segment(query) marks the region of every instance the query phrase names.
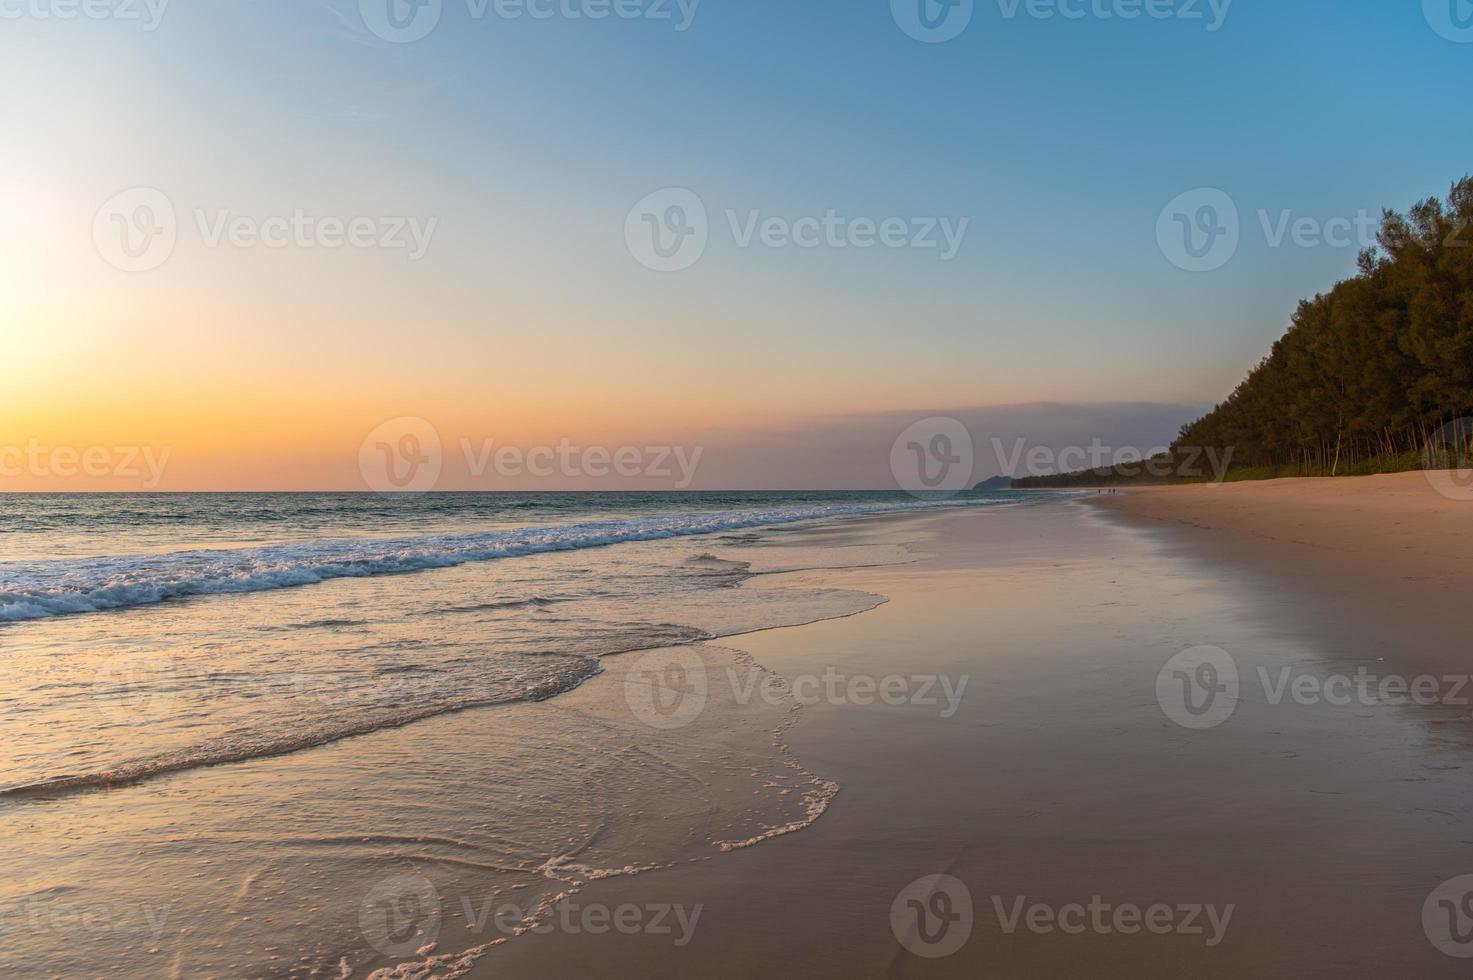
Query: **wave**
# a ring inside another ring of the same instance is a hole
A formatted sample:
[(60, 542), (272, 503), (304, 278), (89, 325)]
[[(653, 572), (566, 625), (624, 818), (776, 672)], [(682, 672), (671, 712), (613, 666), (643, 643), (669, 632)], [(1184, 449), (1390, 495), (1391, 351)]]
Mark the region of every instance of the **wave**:
[[(550, 699), (574, 689), (603, 671), (603, 657), (712, 640), (717, 634), (695, 627), (658, 623), (628, 623), (626, 632), (605, 636), (564, 651), (531, 655), (534, 662), (513, 676), (488, 671), (485, 661), (463, 661), (455, 667), (410, 663), (382, 665), (371, 669), (373, 678), (409, 682), (384, 690), (384, 702), (344, 702), (334, 710), (332, 688), (314, 690), (304, 696), (312, 698), (310, 714), (288, 720), (279, 717), (268, 729), (252, 730), (237, 727), (221, 736), (153, 755), (120, 760), (101, 768), (60, 773), (0, 786), (0, 800), (59, 797), (93, 790), (119, 788), (169, 774), (235, 762), (285, 755), (469, 709)], [(219, 672), (208, 677), (224, 680), (228, 675)]]
[(420, 614), (426, 616), (439, 616), (449, 614), (463, 614), (532, 607), (537, 608), (545, 608), (560, 603), (571, 601), (567, 598), (557, 597), (534, 596), (526, 599), (513, 599), (440, 607), (428, 610)]
[(576, 669), (524, 689), (496, 694), (463, 696), (435, 704), (429, 704), (388, 712), (374, 712), (353, 719), (322, 722), (296, 733), (263, 732), (216, 741), (147, 758), (126, 761), (110, 769), (53, 776), (36, 781), (0, 787), (0, 799), (53, 798), (83, 791), (123, 787), (167, 774), (234, 762), (285, 755), (389, 728), (398, 728), (436, 716), (492, 705), (545, 700), (576, 687), (603, 669), (597, 660), (587, 660)]
[(471, 562), (762, 527), (835, 517), (996, 503), (988, 500), (966, 500), (807, 506), (776, 509), (671, 515), (456, 534), (427, 535), (386, 539), (342, 538), (237, 549), (202, 549), (157, 554), (0, 563), (0, 623), (124, 609), (186, 597), (256, 592), (310, 585), (338, 578), (357, 578), (452, 567)]

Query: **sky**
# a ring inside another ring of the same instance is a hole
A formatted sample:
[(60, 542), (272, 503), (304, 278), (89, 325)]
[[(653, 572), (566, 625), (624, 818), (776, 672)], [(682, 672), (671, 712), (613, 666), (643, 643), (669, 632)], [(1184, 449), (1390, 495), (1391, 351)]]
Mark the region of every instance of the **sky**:
[[(427, 423), (447, 461), (439, 488), (621, 488), (631, 481), (581, 472), (541, 477), (464, 465), (462, 446), (701, 447), (706, 462), (692, 487), (883, 486), (889, 441), (914, 421), (935, 417), (976, 419), (977, 477), (993, 475), (993, 439), (1087, 446), (1099, 437), (1148, 448), (1224, 397), (1285, 329), (1297, 302), (1352, 274), (1366, 220), (1436, 194), (1473, 169), (1473, 131), (1461, 111), (1473, 72), (1473, 29), (1461, 0), (861, 0), (0, 0), (0, 214), (0, 489), (364, 489), (364, 456)], [(121, 459), (168, 458), (153, 486)], [(92, 468), (65, 464), (94, 450)]]

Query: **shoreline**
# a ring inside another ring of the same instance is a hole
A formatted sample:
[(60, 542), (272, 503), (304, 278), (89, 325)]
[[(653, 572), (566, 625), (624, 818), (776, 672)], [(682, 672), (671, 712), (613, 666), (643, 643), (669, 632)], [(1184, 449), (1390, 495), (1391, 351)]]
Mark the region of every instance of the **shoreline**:
[(1467, 625), (1462, 605), (1473, 566), (1473, 502), (1439, 494), (1423, 471), (1360, 477), (1306, 478), (1122, 489), (1118, 495), (1081, 497), (1084, 503), (1113, 519), (1161, 536), (1163, 544), (1181, 554), (1246, 572), (1299, 601), (1336, 612), (1352, 630), (1370, 635), (1405, 663), (1424, 670), (1473, 669), (1463, 649)]
[[(915, 565), (809, 573), (798, 582), (887, 594), (889, 603), (850, 619), (768, 630), (725, 642), (794, 681), (828, 671), (879, 679), (925, 672), (967, 680), (960, 710), (949, 716), (932, 705), (820, 700), (808, 705), (787, 740), (803, 765), (844, 787), (820, 820), (804, 830), (704, 863), (591, 885), (559, 926), (500, 947), (471, 968), (470, 977), (567, 975), (610, 968), (648, 977), (741, 976), (770, 972), (826, 977), (1094, 975), (1302, 976), (1308, 973), (1458, 975), (1460, 963), (1429, 943), (1421, 913), (1430, 891), (1473, 864), (1466, 832), (1473, 772), (1464, 766), (1473, 737), (1448, 711), (1410, 706), (1271, 703), (1251, 688), (1258, 670), (1321, 676), (1376, 662), (1375, 644), (1342, 628), (1333, 609), (1275, 597), (1278, 587), (1248, 571), (1193, 554), (1177, 538), (1074, 502), (935, 518), (912, 547), (931, 555)], [(1158, 673), (1172, 655), (1207, 642), (1233, 652), (1246, 683), (1231, 720), (1199, 732), (1173, 723), (1159, 702)], [(1187, 929), (1147, 937), (1106, 929), (1075, 935), (1023, 926), (1007, 912), (1020, 900), (1056, 911), (1089, 904), (1094, 896), (1118, 907), (1214, 909), (1220, 930), (1215, 937)], [(940, 873), (961, 884), (971, 910), (966, 942), (937, 958), (895, 927), (907, 886)], [(656, 934), (598, 935), (577, 927), (580, 910), (663, 904), (703, 909), (699, 927), (682, 946)]]
[[(986, 507), (876, 515), (775, 530), (763, 540), (691, 542), (689, 561), (748, 563), (730, 612), (786, 595), (806, 603), (833, 591), (869, 597), (852, 611), (603, 658), (604, 671), (556, 698), (448, 714), (291, 754), (211, 767), (32, 808), (13, 826), (18, 860), (10, 893), (20, 909), (48, 887), (86, 879), (92, 888), (59, 904), (123, 894), (169, 929), (147, 949), (136, 931), (114, 957), (193, 972), (207, 935), (221, 972), (334, 973), (359, 977), (631, 975), (742, 977), (763, 973), (821, 977), (1144, 976), (1461, 975), (1424, 932), (1423, 904), (1441, 883), (1473, 867), (1473, 728), (1467, 707), (1276, 698), (1256, 677), (1325, 680), (1363, 669), (1404, 671), (1438, 640), (1425, 622), (1388, 637), (1362, 626), (1342, 594), (1365, 577), (1340, 551), (1314, 545), (1369, 506), (1359, 497), (1306, 531), (1321, 506), (1169, 494), (1068, 496)], [(1228, 657), (1241, 684), (1205, 727), (1173, 710), (1161, 681), (1178, 655), (1210, 647)], [(1213, 928), (1148, 934), (1096, 927), (1077, 934), (1029, 926), (1035, 905), (1051, 922), (1097, 900), (1132, 911), (1190, 908)], [(906, 918), (909, 889), (943, 874), (970, 912), (956, 949), (934, 950)], [(1432, 541), (1418, 514), (1443, 505), (1396, 503), (1413, 488), (1391, 488), (1381, 508)], [(180, 846), (167, 830), (185, 824), (215, 844), (205, 851)], [(422, 586), (488, 583), (483, 565)], [(1421, 568), (1415, 548), (1380, 576)], [(1253, 525), (1249, 536), (1225, 528), (1231, 514)]]
[[(628, 545), (621, 558), (662, 577), (693, 563), (714, 576), (711, 585), (675, 593), (623, 597), (617, 609), (641, 629), (711, 638), (651, 644), (598, 658), (602, 670), (554, 697), (441, 711), (403, 726), (380, 726), (296, 751), (178, 769), (148, 781), (33, 799), (0, 800), (16, 859), (0, 900), (0, 919), (66, 922), (101, 908), (125, 935), (111, 954), (114, 969), (141, 972), (154, 963), (183, 974), (407, 976), (449, 970), (539, 923), (550, 904), (597, 881), (695, 861), (707, 862), (812, 824), (838, 789), (789, 750), (782, 734), (797, 718), (783, 699), (742, 701), (732, 697), (761, 667), (725, 640), (763, 629), (857, 615), (886, 600), (881, 594), (790, 587), (826, 568), (879, 567), (916, 558), (895, 541), (895, 528), (933, 516), (935, 510), (831, 518), (762, 529), (762, 533)], [(327, 598), (350, 610), (388, 605), (391, 631), (417, 601), (441, 610), (444, 595), (498, 596), (506, 587), (497, 562), (482, 562), (426, 574), (333, 580), (316, 588), (252, 593), (231, 601), (232, 629), (263, 615), (268, 625), (302, 621)], [(733, 680), (712, 692), (699, 724), (666, 729), (658, 702), (637, 692), (689, 663), (648, 661), (668, 651), (699, 651), (701, 670)], [(49, 931), (21, 928), (5, 960), (16, 968), (63, 970), (63, 951)], [(175, 705), (143, 698), (107, 721), (127, 735)], [(149, 623), (164, 613), (182, 621), (218, 615), (226, 601), (208, 598), (150, 608)], [(487, 910), (514, 901), (518, 909), (506, 932), (476, 932)], [(429, 621), (417, 662), (429, 663), (437, 633), (457, 622), (443, 613)], [(74, 616), (29, 630), (72, 634), (100, 620)], [(179, 825), (212, 842), (207, 855), (172, 838)], [(552, 561), (579, 566), (589, 560), (575, 552), (543, 559), (543, 575), (556, 576)], [(526, 620), (525, 632), (570, 614), (555, 606)], [(498, 634), (484, 632), (448, 643), (496, 647)], [(435, 917), (416, 919), (437, 894)], [(303, 615), (281, 612), (281, 600), (301, 606)], [(150, 880), (139, 883), (140, 854)], [(528, 577), (529, 595), (545, 587)]]

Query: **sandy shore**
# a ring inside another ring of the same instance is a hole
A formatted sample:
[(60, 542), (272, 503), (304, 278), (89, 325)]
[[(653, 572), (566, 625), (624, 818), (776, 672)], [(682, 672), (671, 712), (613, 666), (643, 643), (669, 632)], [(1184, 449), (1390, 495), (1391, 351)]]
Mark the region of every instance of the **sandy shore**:
[[(1335, 583), (1313, 603), (1255, 573), (1300, 554), (1321, 584), (1350, 561), (1315, 506), (1277, 517), (1270, 498), (1295, 488), (1233, 488), (1122, 498), (1118, 514), (1154, 513), (1172, 527), (1228, 500), (1249, 538), (1204, 529), (1202, 541), (1147, 531), (1074, 502), (896, 521), (931, 558), (915, 565), (783, 575), (790, 583), (835, 585), (888, 595), (891, 602), (859, 616), (725, 640), (796, 685), (831, 673), (874, 682), (811, 700), (783, 739), (806, 768), (843, 788), (810, 828), (708, 861), (590, 884), (557, 924), (499, 947), (473, 965), (472, 976), (1165, 977), (1466, 976), (1435, 889), (1473, 869), (1473, 748), (1466, 706), (1306, 695), (1358, 670), (1385, 670), (1381, 640), (1344, 627)], [(1172, 701), (1170, 660), (1206, 645), (1229, 659), (1241, 681), (1204, 728)], [(660, 907), (700, 910), (691, 932), (590, 930), (584, 912)], [(1450, 512), (1427, 500), (1425, 514), (1337, 495), (1347, 530), (1357, 509), (1406, 524), (1430, 548), (1438, 538), (1418, 521)], [(1444, 569), (1403, 552), (1385, 580)], [(920, 678), (944, 680), (959, 700), (920, 698)], [(907, 697), (887, 704), (872, 693), (897, 676)], [(1212, 533), (1236, 543), (1233, 561), (1218, 560)], [(1281, 677), (1298, 684), (1298, 695), (1273, 697)], [(1408, 480), (1388, 480), (1388, 493), (1416, 495)], [(1375, 546), (1363, 537), (1353, 547), (1368, 562)]]
[[(1169, 491), (843, 520), (689, 541), (664, 557), (708, 569), (744, 561), (754, 575), (638, 614), (651, 623), (698, 625), (716, 641), (603, 657), (604, 672), (558, 697), (459, 711), (312, 748), (51, 799), (0, 801), (8, 864), (0, 888), (1, 962), (15, 975), (624, 977), (1145, 977), (1464, 976), (1473, 948), (1473, 824), (1473, 692), (1455, 642), (1466, 540), (1460, 511), (1406, 478)], [(301, 602), (405, 603), (408, 589), (496, 595), (496, 562), (414, 578), (328, 582)], [(1430, 698), (1404, 696), (1428, 664), (1441, 664)], [(179, 617), (212, 614), (208, 601), (173, 608)]]
[(1309, 603), (1325, 607), (1360, 631), (1368, 631), (1385, 645), (1390, 654), (1431, 669), (1470, 670), (1465, 599), (1473, 582), (1473, 501), (1442, 494), (1422, 472), (1358, 478), (1285, 480), (1133, 489), (1114, 496), (1090, 497), (1089, 502), (1138, 526), (1166, 531), (1165, 545), (1223, 566), (1243, 569)]

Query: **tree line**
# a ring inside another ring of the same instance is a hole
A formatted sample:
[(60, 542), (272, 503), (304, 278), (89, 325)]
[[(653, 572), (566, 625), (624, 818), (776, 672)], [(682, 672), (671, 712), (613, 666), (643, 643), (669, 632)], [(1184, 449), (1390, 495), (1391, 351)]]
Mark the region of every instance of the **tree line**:
[[(1301, 475), (1340, 475), (1395, 471), (1443, 465), (1465, 458), (1473, 432), (1467, 418), (1473, 415), (1473, 176), (1455, 183), (1445, 201), (1432, 197), (1413, 206), (1406, 214), (1384, 211), (1375, 246), (1359, 254), (1357, 275), (1298, 305), (1288, 331), (1227, 399), (1202, 418), (1184, 426), (1171, 452), (1173, 462), (1208, 449), (1233, 454), (1228, 479)], [(1152, 479), (1140, 465), (1091, 473), (1018, 481), (1016, 486), (1081, 485), (1093, 478), (1104, 484)], [(1178, 473), (1176, 479), (1194, 479), (1192, 474)]]

